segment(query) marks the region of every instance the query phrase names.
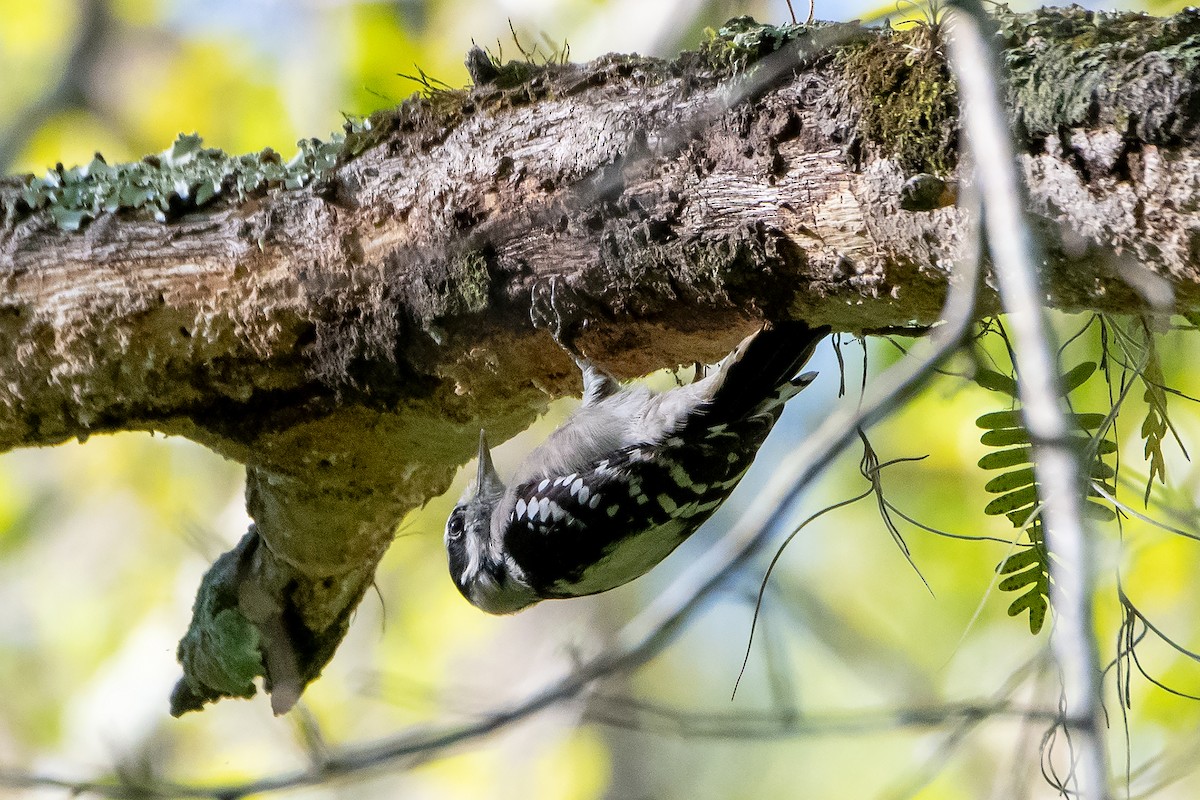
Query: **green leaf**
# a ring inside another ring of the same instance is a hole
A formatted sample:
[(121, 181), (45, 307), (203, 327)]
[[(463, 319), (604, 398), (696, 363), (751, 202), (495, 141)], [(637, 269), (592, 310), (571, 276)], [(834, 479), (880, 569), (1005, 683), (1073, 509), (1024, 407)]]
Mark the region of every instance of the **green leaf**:
[(1030, 443), (1030, 432), (1023, 428), (1005, 428), (1003, 429), (989, 430), (982, 434), (980, 440), (985, 446), (1000, 447)]
[(1155, 346), (1153, 337), (1147, 334), (1148, 360), (1145, 368), (1140, 377), (1145, 387), (1143, 399), (1147, 405), (1147, 412), (1142, 424), (1140, 434), (1144, 441), (1144, 455), (1150, 467), (1144, 495), (1144, 503), (1148, 503), (1149, 498), (1155, 478), (1165, 485), (1165, 461), (1162, 446), (1169, 429), (1167, 410), (1167, 397), (1163, 385), (1165, 380)]
[(1000, 496), (989, 502), (985, 508), (984, 513), (988, 515), (1004, 515), (1016, 510), (1034, 506), (1038, 501), (1037, 486), (1030, 485)]
[(1003, 469), (1009, 467), (1032, 462), (1032, 447), (1023, 447), (989, 453), (980, 458), (978, 462), (979, 467), (986, 470)]
[(1031, 591), (1015, 599), (1010, 605), (1008, 609), (1009, 616), (1017, 616), (1023, 611), (1029, 611), (1029, 626), (1031, 634), (1037, 635), (1043, 626), (1048, 610), (1048, 599), (1038, 591)]
[(1014, 526), (1018, 528), (1024, 527), (1029, 520), (1035, 507), (1027, 507), (1009, 512), (1005, 515)]
[(1001, 392), (1015, 398), (1017, 394), (1017, 385), (1013, 378), (985, 368), (977, 368), (974, 377), (976, 383), (986, 389)]
[(1079, 387), (1088, 380), (1097, 369), (1097, 364), (1094, 362), (1083, 362), (1072, 369), (1062, 376), (1063, 390), (1064, 395), (1069, 394)]
[(1045, 568), (1043, 563), (1039, 560), (1025, 570), (1008, 576), (998, 583), (998, 588), (1003, 591), (1017, 591), (1031, 584), (1039, 587), (1045, 578)]
[(1070, 415), (1070, 418), (1079, 429), (1089, 431), (1098, 429), (1104, 423), (1107, 418), (1107, 414), (1095, 413), (1075, 413)]
[(998, 566), (997, 571), (1001, 574), (1009, 574), (1033, 565), (1042, 563), (1042, 555), (1040, 550), (1035, 547), (1030, 547), (1016, 553), (1008, 558)]
[(999, 475), (988, 482), (984, 488), (990, 493), (1004, 493), (1034, 483), (1034, 467), (1030, 466)]
[(979, 428), (989, 429), (1019, 428), (1023, 426), (1022, 413), (1018, 410), (1009, 410), (984, 414), (977, 418), (976, 423)]
[(1082, 504), (1082, 508), (1084, 515), (1093, 520), (1103, 522), (1110, 522), (1116, 518), (1116, 513), (1111, 507), (1092, 501), (1087, 501)]

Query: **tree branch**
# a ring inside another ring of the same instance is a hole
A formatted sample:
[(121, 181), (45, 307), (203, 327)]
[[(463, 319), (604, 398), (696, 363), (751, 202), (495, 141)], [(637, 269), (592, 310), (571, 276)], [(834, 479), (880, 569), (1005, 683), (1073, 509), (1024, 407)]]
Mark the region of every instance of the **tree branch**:
[(1051, 640), (1062, 678), (1065, 707), (1063, 724), (1080, 754), (1072, 769), (1081, 800), (1109, 798), (1105, 726), (1092, 600), (1094, 565), (1081, 508), (1085, 491), (1083, 456), (1071, 439), (1054, 334), (1042, 302), (1044, 291), (1038, 267), (1041, 258), (1024, 217), (1021, 187), (1001, 105), (993, 59), (985, 34), (991, 24), (978, 0), (953, 0), (952, 57), (962, 89), (964, 125), (983, 196), (983, 223), (1003, 303), (1014, 332), (1017, 381), (1024, 423), (1033, 441), (1035, 474), (1044, 502), (1046, 549), (1054, 554), (1050, 594), (1057, 618)]
[[(328, 660), (404, 512), (445, 489), (457, 465), (469, 458), (481, 423), (500, 441), (528, 425), (548, 399), (573, 389), (575, 370), (530, 317), (561, 321), (590, 357), (621, 376), (722, 355), (762, 317), (798, 317), (854, 331), (937, 321), (952, 264), (969, 249), (967, 216), (934, 197), (917, 212), (902, 187), (927, 172), (950, 188), (957, 178), (955, 87), (931, 29), (884, 33), (847, 26), (767, 28), (742, 24), (673, 62), (613, 55), (584, 66), (509, 65), (473, 91), (440, 91), (375, 115), (337, 147), (309, 145), (313, 168), (285, 165), (271, 152), (236, 159), (178, 146), (145, 164), (57, 173), (41, 183), (9, 178), (0, 193), (0, 450), (120, 430), (154, 430), (188, 437), (246, 465), (252, 536), (208, 581), (182, 655), (190, 679), (215, 668), (237, 690), (249, 685), (239, 649), (252, 646), (291, 677), (267, 674), (275, 693), (294, 697)], [(1195, 308), (1200, 292), (1194, 222), (1197, 88), (1188, 78), (1199, 17), (1187, 12), (1167, 21), (1066, 10), (1003, 17), (1005, 56), (1031, 202), (1046, 241), (1051, 293), (1060, 307), (1130, 310), (1144, 303), (1122, 276), (1157, 276), (1173, 289), (1176, 308)], [(188, 679), (177, 711), (227, 693)], [(1095, 34), (1097, 20), (1120, 28), (1120, 47)], [(225, 610), (253, 624), (216, 625)], [(1078, 56), (1084, 30), (1100, 44)], [(1121, 91), (1136, 76), (1140, 100)]]

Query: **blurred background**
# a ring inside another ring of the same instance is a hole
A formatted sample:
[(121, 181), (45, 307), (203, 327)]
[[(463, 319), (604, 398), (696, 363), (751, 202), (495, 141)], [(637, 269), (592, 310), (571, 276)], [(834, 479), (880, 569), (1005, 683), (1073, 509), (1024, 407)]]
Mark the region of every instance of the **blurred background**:
[[(326, 753), (428, 722), (470, 718), (525, 696), (596, 651), (714, 541), (754, 496), (756, 483), (839, 402), (856, 403), (864, 351), (851, 339), (843, 347), (849, 396), (838, 400), (839, 363), (827, 343), (813, 362), (822, 378), (793, 403), (743, 485), (710, 524), (649, 576), (598, 598), (544, 604), (513, 618), (490, 618), (465, 604), (446, 576), (441, 527), (465, 480), (405, 520), (340, 652), (295, 713), (275, 720), (265, 699), (225, 702), (177, 721), (167, 715), (167, 698), (179, 671), (173, 656), (202, 573), (245, 532), (241, 469), (184, 440), (129, 434), (0, 457), (0, 776), (33, 773), (74, 781), (119, 777), (132, 782), (236, 783), (303, 768)], [(1005, 611), (1013, 596), (997, 591), (994, 568), (1010, 550), (1002, 543), (947, 539), (900, 521), (918, 576), (867, 499), (806, 526), (783, 556), (766, 595), (745, 677), (731, 700), (769, 552), (729, 585), (674, 646), (638, 673), (605, 682), (587, 696), (427, 762), (290, 792), (292, 797), (533, 798), (994, 798), (1055, 796), (1042, 770), (1064, 770), (1065, 743), (1044, 740), (1046, 721), (1021, 717), (1019, 709), (1056, 707), (1058, 684), (1046, 654), (1049, 625), (1038, 637)], [(568, 41), (573, 61), (616, 51), (671, 56), (734, 15), (789, 22), (786, 3), (689, 0), (401, 0), (387, 4), (348, 0), (0, 0), (0, 172), (40, 172), (55, 163), (85, 163), (99, 150), (111, 163), (162, 150), (181, 132), (200, 132), (208, 145), (239, 153), (272, 147), (289, 157), (297, 139), (337, 131), (345, 118), (397, 103), (419, 87), (399, 74), (423, 72), (454, 87), (468, 82), (462, 59), (473, 41), (518, 58), (509, 27), (544, 53)], [(1004, 398), (950, 374), (869, 436), (881, 459), (929, 455), (883, 471), (887, 497), (925, 525), (965, 536), (1014, 537), (1006, 520), (981, 513), (988, 500), (975, 416), (1007, 407)], [(1100, 530), (1099, 627), (1105, 660), (1118, 652), (1117, 574), (1138, 607), (1183, 646), (1200, 650), (1200, 564), (1195, 543), (1134, 520)], [(1200, 744), (1200, 705), (1135, 676), (1126, 713), (1115, 695), (1115, 668), (1107, 680), (1113, 773), (1127, 777), (1131, 796), (1195, 797), (1200, 790), (1193, 757)], [(1164, 446), (1169, 486), (1154, 491), (1158, 515), (1192, 531), (1198, 483), (1179, 446)], [(1142, 665), (1173, 690), (1200, 694), (1200, 669), (1184, 655), (1147, 639)], [(833, 465), (805, 503), (806, 514), (864, 491), (856, 450)], [(1139, 430), (1144, 404), (1119, 428), (1124, 496), (1138, 508), (1146, 473)], [(817, 2), (818, 19), (919, 19), (923, 12), (907, 3)], [(1161, 349), (1166, 384), (1196, 396), (1192, 338), (1176, 333)], [(572, 407), (561, 400), (534, 428), (496, 450), (502, 475)], [(1171, 396), (1172, 421), (1184, 443), (1200, 443), (1194, 402)], [(1094, 329), (1067, 351), (1071, 364), (1100, 358)], [(4, 788), (0, 798), (66, 798), (65, 788)], [(1081, 390), (1089, 410), (1106, 410), (1107, 391), (1098, 377)], [(888, 342), (870, 343), (870, 374), (898, 356)], [(1184, 3), (1124, 3), (1120, 7), (1171, 14)], [(1063, 339), (1087, 320), (1061, 318)]]

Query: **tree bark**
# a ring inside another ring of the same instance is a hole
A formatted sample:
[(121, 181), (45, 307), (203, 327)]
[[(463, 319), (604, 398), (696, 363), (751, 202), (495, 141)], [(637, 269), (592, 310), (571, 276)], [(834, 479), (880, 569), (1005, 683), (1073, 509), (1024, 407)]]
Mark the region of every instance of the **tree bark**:
[[(255, 183), (243, 175), (279, 163), (268, 153), (229, 168), (208, 198), (193, 184), (157, 197), (160, 222), (138, 200), (78, 211), (77, 186), (106, 179), (59, 171), (48, 186), (11, 178), (0, 189), (0, 449), (45, 445), (117, 430), (151, 430), (190, 438), (247, 466), (247, 503), (256, 525), (208, 574), (180, 652), (186, 673), (173, 701), (176, 714), (222, 696), (253, 694), (252, 675), (266, 673), (277, 711), (285, 710), (330, 658), (403, 513), (444, 490), (485, 426), (496, 442), (526, 427), (551, 399), (576, 389), (575, 368), (546, 330), (555, 328), (601, 366), (625, 378), (667, 365), (716, 360), (765, 317), (796, 317), (854, 332), (934, 323), (968, 228), (963, 214), (946, 200), (972, 176), (958, 161), (956, 89), (940, 50), (947, 30), (926, 26), (888, 32), (845, 26), (767, 28), (741, 20), (673, 62), (612, 55), (586, 65), (476, 65), (477, 87), (411, 99), (350, 131), (332, 164)], [(1192, 10), (1168, 19), (1067, 9), (998, 17), (1014, 132), (1045, 250), (1053, 304), (1066, 309), (1188, 311), (1200, 297), (1200, 65), (1200, 14)], [(173, 169), (167, 154), (145, 169)]]

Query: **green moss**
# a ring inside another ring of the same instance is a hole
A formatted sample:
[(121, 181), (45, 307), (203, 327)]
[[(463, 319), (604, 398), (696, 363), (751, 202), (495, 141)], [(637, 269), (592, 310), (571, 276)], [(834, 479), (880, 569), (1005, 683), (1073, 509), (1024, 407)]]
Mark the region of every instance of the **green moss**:
[(472, 250), (460, 256), (452, 262), (448, 277), (450, 284), (449, 303), (455, 308), (449, 309), (459, 313), (474, 313), (483, 311), (488, 305), (488, 296), (491, 284), (485, 255), (478, 251)]
[(957, 86), (940, 49), (936, 30), (920, 25), (901, 31), (885, 31), (867, 42), (846, 48), (839, 55), (847, 82), (862, 108), (861, 126), (863, 138), (879, 147), (910, 173), (925, 172), (943, 176), (953, 171), (957, 157)]
[(192, 621), (177, 650), (177, 656), (185, 672), (172, 697), (172, 714), (177, 717), (188, 711), (198, 710), (206, 703), (222, 697), (252, 697), (257, 691), (252, 679), (265, 673), (260, 654), (260, 638), (258, 630), (239, 610), (238, 595), (243, 554), (254, 545), (256, 535), (247, 533), (235, 548), (217, 559), (202, 580), (193, 609)]

